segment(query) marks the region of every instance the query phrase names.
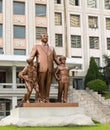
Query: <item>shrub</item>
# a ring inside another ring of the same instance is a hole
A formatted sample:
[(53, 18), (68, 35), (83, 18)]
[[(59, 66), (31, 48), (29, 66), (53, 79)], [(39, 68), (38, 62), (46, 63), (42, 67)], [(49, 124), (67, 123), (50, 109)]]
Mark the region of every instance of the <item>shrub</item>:
[(87, 83), (87, 87), (93, 90), (98, 92), (99, 93), (103, 93), (103, 90), (104, 92), (107, 88), (107, 85), (106, 84), (103, 80), (97, 79), (95, 80), (93, 80)]
[(84, 84), (85, 88), (87, 87), (87, 83), (93, 80), (97, 79), (101, 79), (102, 81), (102, 75), (100, 71), (99, 72), (99, 68), (96, 63), (94, 57), (91, 57), (90, 60), (89, 67), (87, 71), (87, 75), (86, 73)]

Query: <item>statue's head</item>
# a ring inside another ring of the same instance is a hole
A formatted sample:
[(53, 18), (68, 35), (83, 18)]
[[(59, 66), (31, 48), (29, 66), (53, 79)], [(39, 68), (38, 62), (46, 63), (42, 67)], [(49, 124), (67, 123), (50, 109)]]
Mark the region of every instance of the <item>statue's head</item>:
[(48, 39), (48, 37), (47, 33), (42, 33), (41, 36), (41, 40), (43, 43), (47, 43)]
[(60, 59), (60, 61), (65, 60), (66, 60), (66, 57), (65, 56), (61, 56)]

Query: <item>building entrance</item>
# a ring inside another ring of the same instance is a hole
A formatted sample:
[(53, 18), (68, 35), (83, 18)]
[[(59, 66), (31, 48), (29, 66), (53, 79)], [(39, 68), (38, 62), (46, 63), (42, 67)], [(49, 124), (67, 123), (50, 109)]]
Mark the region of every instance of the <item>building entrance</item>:
[(0, 99), (0, 119), (2, 119), (4, 117), (8, 116), (10, 113), (10, 111), (11, 107), (10, 109), (11, 104), (11, 100), (7, 99)]
[(83, 80), (84, 79), (78, 78), (75, 79), (74, 77), (73, 82), (73, 88), (77, 89), (78, 90), (83, 90), (84, 89)]

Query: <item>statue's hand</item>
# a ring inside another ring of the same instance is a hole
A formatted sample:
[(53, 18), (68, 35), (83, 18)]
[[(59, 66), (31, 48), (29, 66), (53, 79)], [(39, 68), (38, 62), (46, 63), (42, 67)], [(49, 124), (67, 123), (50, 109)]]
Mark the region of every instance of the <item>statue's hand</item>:
[(23, 79), (27, 81), (29, 81), (29, 80), (28, 76), (24, 75), (26, 76), (23, 76)]
[(59, 81), (62, 79), (58, 77), (56, 79)]
[(29, 58), (26, 60), (29, 65), (32, 61), (33, 63), (33, 60)]

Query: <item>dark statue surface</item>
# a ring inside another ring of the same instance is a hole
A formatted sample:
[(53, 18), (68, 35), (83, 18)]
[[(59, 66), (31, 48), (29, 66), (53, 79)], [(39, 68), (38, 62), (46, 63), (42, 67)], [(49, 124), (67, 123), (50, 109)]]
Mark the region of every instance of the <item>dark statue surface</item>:
[[(28, 59), (27, 60), (27, 64), (21, 72), (20, 71), (18, 77), (25, 80), (25, 86), (27, 90), (27, 91), (24, 95), (21, 102), (17, 105), (21, 107), (23, 103), (29, 103), (29, 99), (33, 89), (35, 89), (35, 102), (44, 103), (49, 103), (49, 96), (50, 88), (52, 77), (54, 70), (53, 64), (54, 62), (58, 65), (57, 66), (55, 73), (55, 77), (58, 82), (58, 102), (61, 102), (66, 103), (67, 101), (67, 97), (69, 82), (69, 69), (66, 65), (66, 57), (64, 56), (59, 57), (57, 56), (54, 48), (48, 44), (48, 36), (46, 33), (42, 33), (41, 36), (41, 42), (36, 45), (33, 46), (32, 50)], [(62, 102), (62, 98), (63, 96), (63, 100)]]

